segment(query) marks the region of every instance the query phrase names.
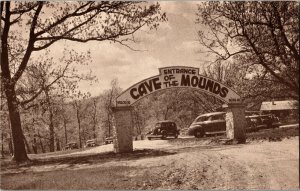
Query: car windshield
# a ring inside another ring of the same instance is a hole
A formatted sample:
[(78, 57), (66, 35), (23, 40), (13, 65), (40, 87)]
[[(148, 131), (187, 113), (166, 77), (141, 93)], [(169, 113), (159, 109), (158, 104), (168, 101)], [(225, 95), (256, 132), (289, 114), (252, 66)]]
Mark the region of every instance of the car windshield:
[(203, 122), (208, 120), (208, 116), (203, 116), (196, 118), (195, 122)]
[(161, 127), (175, 127), (175, 124), (173, 123), (163, 123), (162, 122)]
[(225, 114), (220, 114), (222, 115), (217, 115), (211, 116), (211, 120), (224, 120), (225, 118)]
[(155, 128), (157, 128), (161, 127), (161, 123), (156, 123)]

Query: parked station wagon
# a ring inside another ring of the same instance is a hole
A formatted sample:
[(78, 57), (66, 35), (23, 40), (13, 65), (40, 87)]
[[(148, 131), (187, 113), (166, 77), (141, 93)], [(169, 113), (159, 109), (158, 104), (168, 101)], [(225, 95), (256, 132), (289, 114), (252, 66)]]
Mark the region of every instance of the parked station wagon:
[(205, 134), (215, 132), (225, 133), (226, 131), (226, 129), (225, 112), (212, 112), (214, 113), (209, 113), (198, 116), (193, 122), (188, 129), (188, 135), (193, 135), (198, 138), (203, 137)]
[[(193, 122), (188, 129), (188, 135), (193, 135), (198, 138), (202, 137), (206, 134), (219, 133), (225, 133), (226, 131), (226, 123), (225, 118), (226, 112), (214, 112), (198, 116)], [(280, 123), (278, 120), (272, 118), (272, 116), (268, 115), (254, 115), (252, 116), (246, 116), (246, 132), (248, 132), (257, 131), (261, 129), (272, 128), (278, 127)]]

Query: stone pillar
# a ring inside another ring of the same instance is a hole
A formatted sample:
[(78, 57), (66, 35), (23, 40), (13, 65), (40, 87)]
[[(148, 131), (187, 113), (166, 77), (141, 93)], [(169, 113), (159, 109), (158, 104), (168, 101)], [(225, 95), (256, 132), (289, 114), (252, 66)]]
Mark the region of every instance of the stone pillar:
[(246, 122), (245, 117), (245, 106), (241, 103), (229, 103), (228, 106), (226, 116), (226, 132), (227, 138), (237, 141), (239, 143), (245, 143), (246, 138), (245, 135)]
[(114, 152), (118, 153), (131, 152), (133, 151), (132, 128), (132, 122), (131, 113), (132, 107), (128, 106), (126, 107), (116, 107), (112, 108), (113, 114), (114, 124), (114, 128), (115, 134), (113, 142), (114, 144)]

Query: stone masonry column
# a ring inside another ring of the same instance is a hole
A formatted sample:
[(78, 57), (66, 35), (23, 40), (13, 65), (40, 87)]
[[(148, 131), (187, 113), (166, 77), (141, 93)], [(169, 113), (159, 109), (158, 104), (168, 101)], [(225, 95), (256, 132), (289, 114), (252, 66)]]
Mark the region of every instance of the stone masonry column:
[(126, 107), (113, 107), (112, 109), (113, 113), (114, 127), (115, 134), (113, 142), (114, 144), (114, 152), (118, 153), (131, 152), (133, 151), (132, 128), (132, 122), (131, 113), (132, 107), (128, 106)]
[(246, 129), (245, 110), (245, 106), (241, 103), (229, 103), (228, 106), (226, 114), (226, 132), (227, 138), (228, 138), (238, 142), (236, 143), (245, 143), (246, 139), (245, 134)]

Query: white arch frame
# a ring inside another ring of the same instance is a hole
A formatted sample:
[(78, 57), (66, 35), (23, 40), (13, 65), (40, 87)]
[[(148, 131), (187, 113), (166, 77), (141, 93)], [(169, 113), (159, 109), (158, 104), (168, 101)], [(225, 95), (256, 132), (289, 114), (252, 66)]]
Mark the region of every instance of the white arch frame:
[(173, 66), (169, 67), (159, 68), (159, 75), (153, 76), (143, 80), (133, 85), (124, 91), (117, 97), (116, 102), (116, 107), (126, 107), (130, 106), (145, 97), (155, 92), (167, 89), (176, 88), (187, 88), (196, 89), (207, 94), (215, 97), (228, 104), (231, 103), (242, 103), (241, 96), (236, 93), (235, 91), (218, 81), (208, 77), (199, 74), (199, 69), (194, 67), (180, 66)]

